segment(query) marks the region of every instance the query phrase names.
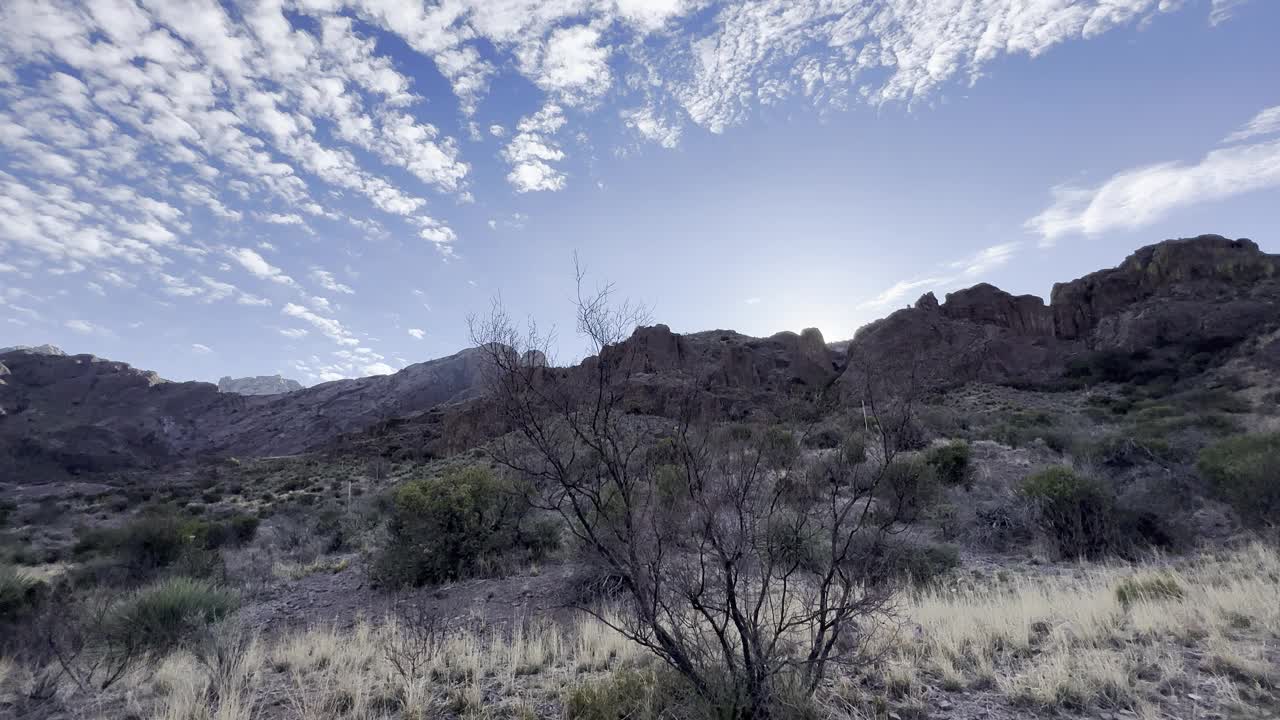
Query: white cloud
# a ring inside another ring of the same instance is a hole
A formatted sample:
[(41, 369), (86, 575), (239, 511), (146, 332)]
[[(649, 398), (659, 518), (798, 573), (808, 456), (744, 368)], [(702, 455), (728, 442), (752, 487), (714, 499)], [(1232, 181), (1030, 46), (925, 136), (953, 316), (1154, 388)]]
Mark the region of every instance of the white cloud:
[(72, 331), (83, 334), (96, 334), (99, 330), (97, 327), (86, 321), (78, 319), (66, 321), (65, 326)]
[(364, 366), (362, 369), (365, 375), (389, 375), (395, 373), (397, 369), (383, 362), (376, 362)]
[(608, 64), (609, 49), (601, 45), (601, 31), (586, 25), (577, 25), (554, 29), (547, 38), (526, 44), (517, 53), (522, 70), (541, 88), (556, 97), (558, 101), (570, 105), (589, 102), (601, 96), (611, 85), (611, 74)]
[(294, 213), (285, 214), (275, 213), (268, 213), (259, 217), (264, 221), (271, 224), (284, 225), (296, 225), (305, 226), (306, 222), (301, 215)]
[(1216, 26), (1231, 19), (1233, 16), (1236, 8), (1248, 2), (1248, 0), (1212, 0), (1209, 22), (1211, 26)]
[(962, 284), (971, 284), (981, 276), (1008, 263), (1020, 245), (1017, 241), (986, 247), (965, 258), (943, 264), (951, 272), (934, 274), (927, 277), (898, 281), (876, 296), (859, 304), (857, 309), (882, 309), (907, 297), (909, 293), (926, 287), (938, 290)]
[(311, 277), (325, 289), (331, 292), (335, 292), (345, 294), (354, 294), (354, 290), (349, 286), (337, 281), (333, 274), (316, 266), (311, 272)]
[(1234, 143), (1280, 133), (1280, 105), (1262, 110), (1252, 119), (1242, 127), (1225, 138), (1224, 143)]
[(655, 110), (647, 106), (635, 109), (622, 111), (621, 116), (625, 124), (643, 138), (669, 149), (677, 146), (681, 135), (681, 129), (679, 125), (656, 115)]
[(488, 130), (491, 136), (499, 138), (503, 137), (505, 134), (505, 128), (501, 125), (497, 124), (493, 124), (489, 126)]
[(536, 113), (523, 119), (518, 123), (517, 132), (510, 143), (503, 151), (503, 156), (513, 166), (507, 178), (518, 193), (537, 191), (553, 191), (563, 189), (565, 182), (565, 174), (549, 165), (564, 159), (564, 154), (552, 137), (565, 125), (566, 120), (560, 107), (554, 104), (548, 104)]
[(194, 343), (191, 345), (191, 349), (195, 354), (202, 355), (209, 354), (213, 352), (209, 346), (198, 343)]
[(1066, 235), (1076, 233), (1091, 235), (1117, 229), (1133, 229), (1152, 223), (1183, 207), (1227, 198), (1244, 193), (1280, 186), (1280, 139), (1261, 143), (1236, 145), (1211, 151), (1196, 163), (1168, 162), (1122, 171), (1095, 187), (1060, 186), (1053, 189), (1053, 204), (1027, 222), (1025, 227), (1041, 236), (1042, 244), (1051, 244)]
[(928, 286), (938, 286), (948, 282), (950, 278), (936, 277), (925, 278), (907, 281), (899, 281), (876, 296), (859, 304), (858, 309), (882, 308), (904, 297), (913, 290)]
[(416, 339), (420, 340), (425, 337), (425, 331), (421, 329), (412, 328), (407, 331), (409, 335)]
[(748, 305), (755, 305), (761, 303), (762, 299), (758, 297), (751, 297), (744, 300), (744, 303)]
[(950, 266), (959, 270), (963, 276), (970, 277), (978, 276), (1007, 263), (1012, 257), (1020, 244), (1016, 242), (1009, 242), (988, 247), (979, 251), (969, 258), (951, 263)]
[(227, 254), (239, 263), (243, 268), (256, 277), (287, 286), (296, 286), (296, 282), (278, 268), (272, 265), (255, 251), (249, 248), (232, 248), (227, 250)]
[(299, 319), (309, 323), (322, 333), (340, 345), (349, 346), (356, 346), (360, 342), (340, 322), (335, 319), (320, 315), (305, 307), (294, 303), (289, 303), (281, 310), (285, 315)]
[(307, 330), (299, 328), (288, 328), (279, 330), (281, 335), (293, 339), (299, 339), (306, 336), (309, 332)]

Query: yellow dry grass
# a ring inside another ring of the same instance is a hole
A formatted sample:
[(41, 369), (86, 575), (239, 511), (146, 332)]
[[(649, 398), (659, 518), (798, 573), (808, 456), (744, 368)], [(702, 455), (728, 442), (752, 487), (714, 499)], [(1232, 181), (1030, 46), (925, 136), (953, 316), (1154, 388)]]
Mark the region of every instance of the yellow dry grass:
[[(1280, 550), (1257, 543), (1232, 552), (1134, 565), (1085, 565), (1040, 569), (962, 589), (943, 586), (901, 598), (899, 631), (880, 635), (882, 662), (859, 672), (871, 674), (870, 684), (855, 676), (834, 677), (820, 700), (833, 716), (861, 717), (877, 706), (925, 712), (940, 692), (965, 690), (993, 701), (1045, 710), (1125, 710), (1140, 718), (1185, 717), (1188, 705), (1226, 717), (1266, 717), (1280, 706)], [(601, 621), (585, 616), (566, 626), (531, 618), (499, 631), (470, 625), (427, 636), (426, 659), (413, 673), (400, 673), (386, 651), (414, 634), (394, 617), (348, 628), (316, 627), (271, 640), (247, 638), (228, 661), (210, 664), (184, 651), (170, 656), (153, 672), (135, 674), (122, 689), (131, 712), (153, 720), (253, 720), (268, 715), (299, 720), (421, 720), (455, 714), (465, 717), (533, 717), (557, 707), (567, 691), (646, 655)], [(0, 689), (28, 672), (0, 658)]]
[[(990, 587), (956, 590), (940, 587), (905, 600), (900, 611), (906, 624), (887, 651), (895, 663), (908, 659), (947, 689), (995, 687), (1013, 702), (1048, 708), (1113, 708), (1145, 713), (1161, 703), (1181, 701), (1189, 694), (1231, 712), (1242, 711), (1247, 700), (1274, 701), (1270, 692), (1280, 688), (1276, 662), (1280, 657), (1280, 553), (1273, 547), (1255, 543), (1235, 552), (1201, 556), (1183, 561), (1156, 560), (1148, 565), (1079, 566), (1068, 576), (1029, 575)], [(1203, 676), (1211, 686), (1209, 692), (1183, 686), (1191, 676)], [(1123, 603), (1119, 587), (1139, 588), (1138, 598)]]

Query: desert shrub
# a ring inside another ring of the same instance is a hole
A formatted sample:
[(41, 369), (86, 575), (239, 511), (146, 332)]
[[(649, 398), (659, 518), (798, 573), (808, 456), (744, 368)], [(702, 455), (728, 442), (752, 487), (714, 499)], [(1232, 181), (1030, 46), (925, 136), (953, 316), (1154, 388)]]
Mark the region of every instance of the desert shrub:
[(971, 465), (972, 449), (967, 442), (960, 440), (931, 448), (926, 454), (926, 461), (933, 469), (939, 481), (948, 486), (959, 486), (968, 489), (972, 487), (972, 469)]
[(118, 645), (133, 648), (152, 658), (159, 658), (196, 637), (201, 630), (225, 617), (235, 609), (238, 603), (235, 593), (216, 587), (207, 581), (181, 576), (168, 578), (134, 592), (114, 604), (106, 618), (105, 630)]
[(42, 583), (10, 566), (0, 564), (0, 628), (11, 625), (21, 620), (35, 610), (38, 604), (43, 587)]
[(135, 576), (145, 575), (174, 563), (193, 541), (193, 523), (172, 514), (146, 514), (121, 527), (91, 530), (81, 535), (75, 547), (75, 552), (79, 555), (101, 554), (114, 556)]
[(1033, 538), (1033, 523), (1025, 503), (1017, 502), (998, 501), (976, 506), (972, 525), (966, 529), (965, 535), (978, 545), (995, 550), (1006, 551), (1018, 545), (1024, 545)]
[(830, 426), (824, 426), (812, 430), (806, 433), (801, 441), (804, 447), (812, 449), (833, 449), (839, 447), (846, 435), (838, 427)]
[(1197, 467), (1201, 474), (1212, 483), (1217, 494), (1233, 506), (1247, 522), (1255, 525), (1280, 521), (1280, 432), (1240, 436), (1224, 439), (1203, 450), (1199, 456)]
[(888, 578), (907, 581), (919, 585), (927, 584), (939, 576), (959, 566), (961, 561), (959, 548), (953, 545), (929, 543), (905, 543), (885, 547), (883, 570)]
[(879, 423), (881, 431), (894, 449), (898, 451), (911, 451), (923, 449), (928, 444), (928, 438), (926, 430), (916, 417), (905, 408), (892, 410), (887, 413), (887, 420)]
[(885, 515), (911, 519), (917, 518), (934, 504), (940, 495), (941, 488), (934, 468), (919, 456), (898, 456), (886, 467), (878, 485), (875, 489), (878, 512)]
[(243, 544), (252, 538), (259, 522), (254, 516), (238, 515), (223, 521), (212, 521), (182, 516), (169, 510), (145, 513), (121, 527), (92, 529), (81, 534), (73, 551), (81, 557), (99, 555), (111, 556), (135, 579), (149, 577), (159, 570), (173, 566), (181, 561), (187, 574), (211, 574), (219, 562), (217, 550), (223, 546)]
[(567, 692), (564, 702), (565, 717), (569, 720), (655, 720), (686, 715), (690, 705), (696, 703), (683, 680), (672, 672), (629, 668), (615, 671), (603, 679), (579, 684)]
[(854, 434), (848, 436), (840, 446), (844, 457), (845, 461), (849, 463), (859, 463), (866, 462), (867, 458), (867, 442), (865, 437), (859, 434)]
[(767, 467), (779, 469), (791, 466), (800, 455), (800, 446), (794, 434), (781, 427), (771, 426), (762, 433), (758, 441), (758, 446), (763, 460)]
[(1155, 575), (1144, 577), (1131, 577), (1125, 578), (1118, 583), (1114, 591), (1118, 602), (1126, 608), (1139, 601), (1144, 600), (1178, 599), (1183, 597), (1184, 593), (1183, 589), (1176, 579), (1167, 575)]
[(1042, 411), (1017, 411), (997, 416), (984, 432), (979, 433), (978, 437), (986, 437), (1013, 448), (1025, 447), (1039, 439), (1043, 439), (1052, 435), (1058, 430), (1058, 420), (1052, 415)]
[(1108, 488), (1094, 478), (1083, 476), (1064, 466), (1052, 466), (1027, 477), (1021, 488), (1021, 494), (1035, 506), (1040, 527), (1063, 557), (1099, 557), (1114, 548), (1115, 508), (1114, 497)]
[(375, 559), (373, 573), (379, 583), (390, 586), (421, 585), (465, 577), (489, 570), (501, 559), (518, 554), (537, 560), (555, 548), (559, 540), (554, 527), (539, 527), (531, 521), (529, 506), (522, 492), (496, 477), (486, 468), (469, 467), (450, 471), (440, 477), (406, 483), (397, 488), (392, 497), (388, 527), (389, 539)]

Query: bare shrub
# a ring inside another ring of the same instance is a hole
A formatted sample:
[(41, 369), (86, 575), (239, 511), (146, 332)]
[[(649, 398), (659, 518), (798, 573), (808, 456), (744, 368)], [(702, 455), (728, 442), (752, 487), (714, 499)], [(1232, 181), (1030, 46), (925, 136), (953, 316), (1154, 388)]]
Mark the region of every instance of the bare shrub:
[(422, 601), (403, 601), (394, 606), (394, 626), (390, 631), (382, 633), (382, 656), (405, 683), (414, 683), (426, 678), (445, 637), (445, 624)]
[[(882, 415), (870, 383), (863, 399), (876, 446), (866, 462), (841, 448), (807, 464), (792, 438), (781, 432), (753, 433), (726, 431), (695, 419), (696, 396), (686, 398), (682, 419), (660, 432), (628, 413), (627, 390), (646, 365), (635, 344), (622, 342), (648, 317), (644, 307), (611, 303), (611, 285), (588, 293), (578, 270), (578, 329), (596, 353), (578, 368), (564, 371), (530, 359), (545, 357), (551, 340), (534, 326), (522, 333), (497, 302), (487, 317), (471, 320), (472, 339), (489, 361), (493, 396), (513, 433), (491, 445), (492, 459), (529, 481), (541, 506), (559, 515), (591, 560), (620, 581), (630, 610), (625, 619), (609, 621), (621, 634), (663, 660), (727, 718), (774, 718), (789, 700), (810, 698), (832, 665), (865, 661), (869, 639), (886, 615), (894, 585), (874, 581), (886, 546), (919, 512), (924, 462), (895, 462), (899, 449), (917, 444), (910, 400), (898, 402)], [(662, 438), (663, 450), (650, 451)]]

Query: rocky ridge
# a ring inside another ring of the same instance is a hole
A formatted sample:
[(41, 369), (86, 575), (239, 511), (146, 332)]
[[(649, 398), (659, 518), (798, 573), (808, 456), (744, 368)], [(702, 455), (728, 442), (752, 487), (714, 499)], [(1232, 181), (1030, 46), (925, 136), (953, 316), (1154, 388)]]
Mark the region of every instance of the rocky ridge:
[(1045, 383), (1060, 377), (1069, 360), (1096, 351), (1191, 353), (1228, 348), (1280, 321), (1280, 255), (1264, 254), (1252, 240), (1206, 235), (1187, 239), (1171, 240), (1139, 249), (1118, 266), (1053, 286), (1049, 304), (1034, 295), (1015, 296), (986, 283), (948, 294), (942, 304), (929, 292), (911, 306), (860, 329), (848, 347), (848, 367), (842, 382), (858, 388), (869, 372), (901, 380), (910, 377), (933, 386), (975, 381), (1023, 384)]
[(479, 391), (482, 364), (477, 350), (466, 350), (455, 355), (409, 366), (392, 375), (330, 382), (281, 395), (244, 395), (220, 392), (213, 383), (165, 381), (155, 373), (89, 355), (56, 356), (19, 352), (0, 354), (0, 481), (21, 476), (28, 482), (59, 479), (65, 475), (163, 465), (203, 455), (262, 456), (294, 454), (320, 448), (341, 434), (360, 430), (388, 418), (406, 416), (446, 402), (466, 399)]
[[(726, 330), (680, 334), (663, 325), (640, 328), (620, 346), (605, 348), (605, 354), (626, 352), (634, 372), (626, 391), (630, 412), (675, 418), (695, 396), (700, 413), (723, 418), (747, 418), (772, 411), (789, 393), (835, 389), (847, 397), (861, 393), (869, 374), (939, 387), (973, 381), (1024, 386), (1060, 381), (1073, 360), (1100, 351), (1151, 351), (1184, 355), (1232, 349), (1249, 337), (1268, 344), (1256, 357), (1280, 356), (1280, 261), (1280, 256), (1264, 254), (1252, 241), (1203, 236), (1143, 247), (1117, 267), (1054, 286), (1049, 303), (1030, 295), (1014, 296), (986, 283), (948, 294), (943, 302), (926, 293), (916, 304), (860, 329), (844, 353), (830, 348), (815, 328), (757, 339)], [(268, 456), (366, 444), (423, 452), (464, 450), (503, 430), (494, 408), (482, 400), (484, 355), (475, 349), (409, 367), (391, 375), (333, 382), (282, 394), (250, 395), (223, 392), (209, 383), (170, 383), (149, 372), (86, 355), (60, 357), (23, 351), (0, 354), (0, 478), (13, 473), (44, 475), (158, 465), (204, 455)], [(573, 368), (546, 368), (555, 373), (589, 372), (598, 358), (588, 358)], [(529, 365), (542, 366), (546, 360), (530, 357)]]
[(259, 376), (239, 378), (223, 377), (218, 381), (218, 391), (225, 393), (233, 393), (243, 395), (268, 395), (281, 394), (300, 390), (304, 387), (296, 380), (285, 378), (278, 374), (270, 376)]

